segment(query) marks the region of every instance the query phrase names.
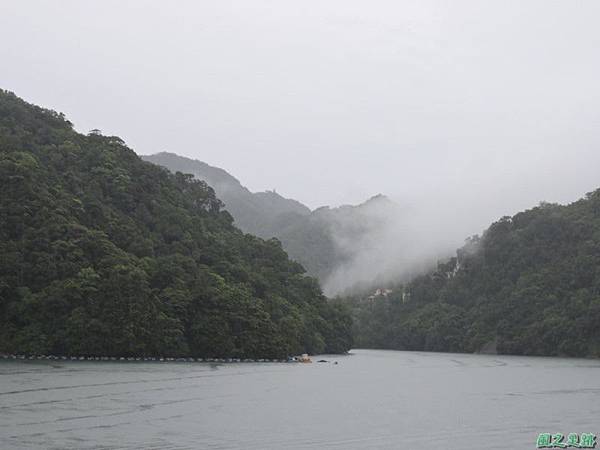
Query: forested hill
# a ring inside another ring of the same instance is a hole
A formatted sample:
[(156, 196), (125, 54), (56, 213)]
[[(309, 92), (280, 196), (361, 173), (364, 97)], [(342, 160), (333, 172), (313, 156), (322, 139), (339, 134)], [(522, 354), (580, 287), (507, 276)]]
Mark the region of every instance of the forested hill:
[[(373, 247), (373, 243), (381, 241), (382, 228), (388, 226), (389, 217), (398, 217), (400, 207), (384, 196), (378, 195), (359, 205), (347, 205), (335, 208), (322, 207), (313, 211), (296, 200), (285, 198), (273, 191), (252, 193), (235, 178), (223, 169), (211, 166), (204, 162), (187, 158), (171, 153), (162, 152), (154, 155), (142, 156), (143, 159), (165, 167), (174, 172), (179, 171), (192, 174), (198, 179), (206, 181), (215, 190), (218, 197), (224, 201), (226, 210), (232, 214), (236, 224), (244, 231), (267, 239), (274, 236), (281, 241), (284, 249), (292, 258), (300, 262), (310, 275), (317, 277), (323, 285), (335, 286), (334, 292), (344, 287), (339, 279), (347, 279), (351, 281), (354, 277), (345, 273), (362, 255), (366, 247)], [(377, 261), (375, 252), (370, 258), (384, 266), (386, 261)], [(333, 280), (334, 274), (339, 280)]]
[(569, 205), (544, 204), (511, 217), (505, 217), (490, 226), (481, 238), (471, 238), (450, 261), (439, 264), (436, 271), (417, 279), (405, 286), (396, 286), (393, 293), (364, 299), (354, 299), (359, 319), (357, 333), (358, 345), (385, 348), (460, 352), (491, 351), (513, 354), (542, 355), (600, 356), (600, 189)]
[(198, 179), (206, 182), (213, 188), (218, 196), (225, 204), (226, 210), (232, 214), (236, 225), (245, 232), (267, 239), (276, 236), (277, 228), (274, 224), (279, 216), (289, 214), (295, 216), (310, 215), (310, 209), (298, 201), (285, 198), (273, 191), (253, 193), (241, 184), (239, 180), (224, 170), (201, 161), (195, 160), (166, 152), (162, 152), (157, 154), (141, 156), (145, 160), (163, 166), (174, 172), (191, 173)]
[(316, 280), (306, 276), (301, 265), (290, 261), (278, 242), (244, 234), (232, 225), (232, 219), (207, 184), (143, 161), (117, 137), (77, 133), (61, 114), (28, 104), (11, 93), (0, 90), (0, 306), (0, 351), (39, 354), (204, 356), (209, 357), (282, 357), (290, 354), (346, 351), (351, 345), (349, 314), (326, 301)]

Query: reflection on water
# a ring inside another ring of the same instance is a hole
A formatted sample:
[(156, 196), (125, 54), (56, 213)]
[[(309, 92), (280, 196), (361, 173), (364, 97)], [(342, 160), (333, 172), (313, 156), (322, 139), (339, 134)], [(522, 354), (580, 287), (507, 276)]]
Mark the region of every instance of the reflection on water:
[(238, 364), (111, 362), (0, 361), (0, 449), (55, 449), (352, 449), (533, 449), (539, 432), (600, 432), (600, 362), (592, 360), (356, 350), (351, 355), (324, 357), (339, 364), (324, 363), (318, 364), (242, 363)]

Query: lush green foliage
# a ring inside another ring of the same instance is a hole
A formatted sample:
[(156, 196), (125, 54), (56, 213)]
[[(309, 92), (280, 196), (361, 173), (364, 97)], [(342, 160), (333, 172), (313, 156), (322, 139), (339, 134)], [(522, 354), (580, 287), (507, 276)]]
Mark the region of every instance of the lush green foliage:
[(252, 193), (241, 184), (239, 180), (221, 168), (211, 166), (204, 162), (184, 157), (173, 153), (162, 152), (157, 154), (142, 156), (142, 159), (167, 168), (174, 173), (179, 172), (193, 174), (197, 179), (206, 181), (214, 190), (219, 199), (225, 203), (225, 209), (233, 216), (235, 225), (243, 231), (266, 239), (277, 236), (277, 222), (280, 217), (290, 215), (296, 217), (310, 214), (310, 209), (296, 200), (285, 198), (273, 191)]
[(244, 231), (266, 239), (275, 237), (282, 242), (283, 247), (290, 257), (302, 264), (310, 275), (315, 276), (323, 283), (338, 269), (353, 260), (357, 253), (363, 250), (365, 242), (379, 234), (386, 215), (397, 214), (397, 206), (383, 196), (378, 195), (357, 206), (342, 206), (337, 208), (321, 207), (311, 212), (309, 208), (295, 200), (285, 198), (273, 191), (252, 193), (234, 177), (222, 169), (211, 166), (203, 162), (187, 158), (171, 153), (162, 152), (154, 155), (143, 156), (144, 159), (167, 168), (173, 172), (179, 171), (192, 174), (198, 179), (206, 181), (215, 191), (218, 197), (225, 202), (225, 208), (234, 217), (236, 226)]
[(511, 217), (505, 217), (490, 226), (481, 238), (474, 237), (449, 261), (438, 265), (437, 270), (414, 280), (405, 286), (397, 286), (391, 295), (368, 300), (354, 299), (357, 321), (357, 338), (359, 346), (417, 350), (474, 352), (486, 347), (493, 348), (502, 353), (540, 355), (600, 356), (600, 189), (567, 206), (544, 204)]
[(349, 313), (327, 302), (315, 280), (306, 276), (301, 266), (289, 260), (277, 240), (265, 241), (237, 230), (210, 186), (181, 173), (174, 174), (142, 160), (118, 138), (92, 133), (86, 136), (75, 132), (62, 115), (28, 104), (8, 92), (0, 92), (0, 351), (11, 352), (100, 355), (177, 355), (233, 357), (281, 357), (289, 354), (346, 351), (351, 344)]

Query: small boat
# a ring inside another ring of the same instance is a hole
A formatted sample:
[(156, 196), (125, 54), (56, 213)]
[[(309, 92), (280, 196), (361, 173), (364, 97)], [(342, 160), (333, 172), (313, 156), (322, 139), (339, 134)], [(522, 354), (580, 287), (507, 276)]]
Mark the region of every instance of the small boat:
[(302, 354), (301, 356), (297, 357), (297, 361), (301, 363), (312, 363), (312, 361), (308, 355), (309, 354)]

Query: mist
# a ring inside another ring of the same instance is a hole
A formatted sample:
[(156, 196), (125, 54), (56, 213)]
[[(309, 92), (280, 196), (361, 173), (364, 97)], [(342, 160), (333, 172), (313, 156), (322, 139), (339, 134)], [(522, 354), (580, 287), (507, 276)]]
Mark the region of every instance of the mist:
[(468, 236), (480, 232), (494, 220), (545, 201), (563, 203), (573, 201), (599, 186), (600, 64), (596, 55), (600, 42), (599, 3), (591, 1), (568, 3), (557, 1), (380, 1), (276, 2), (258, 0), (225, 2), (183, 1), (175, 5), (146, 1), (64, 2), (38, 1), (5, 2), (0, 17), (0, 32), (2, 69), (0, 85), (30, 101), (65, 113), (82, 133), (96, 127), (108, 135), (119, 135), (140, 154), (169, 151), (227, 169), (253, 191), (271, 189), (314, 208), (324, 205), (358, 204), (381, 192), (399, 204), (400, 213), (381, 218), (382, 225), (363, 242), (349, 243), (339, 236), (338, 245), (359, 247), (353, 259), (324, 283), (329, 293), (378, 274), (400, 274), (451, 252)]
[(352, 217), (355, 221), (354, 227), (360, 226), (362, 233), (353, 233), (343, 229), (349, 225), (343, 221), (333, 225), (330, 231), (340, 252), (350, 255), (347, 262), (340, 264), (323, 283), (324, 292), (330, 296), (358, 293), (384, 287), (390, 287), (406, 281), (429, 270), (439, 261), (455, 255), (455, 250), (464, 243), (464, 223), (443, 220), (432, 211), (418, 205), (401, 204), (398, 200), (382, 197), (376, 201), (372, 200), (359, 207), (361, 212), (360, 217)]

